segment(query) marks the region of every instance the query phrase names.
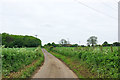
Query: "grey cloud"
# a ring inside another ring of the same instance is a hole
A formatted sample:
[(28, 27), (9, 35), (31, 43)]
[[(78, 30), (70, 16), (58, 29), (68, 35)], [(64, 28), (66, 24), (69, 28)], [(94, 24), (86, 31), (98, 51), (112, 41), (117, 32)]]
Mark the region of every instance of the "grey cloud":
[[(39, 38), (42, 39), (43, 44), (54, 41), (54, 42), (58, 43), (58, 42), (61, 38), (65, 38), (65, 39), (69, 38), (72, 44), (73, 43), (77, 43), (81, 40), (81, 44), (86, 44), (86, 39), (92, 35), (96, 35), (99, 39), (99, 43), (101, 43), (105, 41), (106, 40), (110, 42), (118, 41), (117, 40), (118, 36), (117, 32), (118, 30), (117, 29), (118, 25), (117, 24), (117, 20), (112, 19), (104, 15), (98, 13), (84, 6), (79, 4), (76, 2), (72, 0), (2, 0), (2, 5), (0, 4), (2, 7), (0, 14), (1, 19), (0, 20), (2, 26), (2, 30), (0, 30), (0, 32), (6, 32), (15, 34), (32, 35), (36, 34), (39, 35)], [(114, 17), (117, 17), (117, 9), (115, 12), (114, 10), (106, 6), (101, 3), (97, 2), (98, 3), (84, 3), (92, 7), (104, 12), (106, 14), (108, 14)], [(106, 2), (111, 6), (113, 7), (117, 4), (111, 3), (111, 1), (113, 1), (114, 3), (114, 0), (111, 0), (110, 2)]]

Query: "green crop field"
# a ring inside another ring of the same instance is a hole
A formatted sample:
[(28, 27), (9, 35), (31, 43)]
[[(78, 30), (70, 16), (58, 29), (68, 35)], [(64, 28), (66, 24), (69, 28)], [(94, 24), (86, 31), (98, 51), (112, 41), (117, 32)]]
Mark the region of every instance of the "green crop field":
[[(13, 79), (16, 75), (18, 78), (22, 77), (20, 78), (25, 78), (30, 76), (33, 71), (38, 67), (36, 66), (40, 66), (42, 64), (43, 60), (43, 55), (40, 47), (36, 48), (2, 48), (2, 63), (3, 61), (2, 66), (2, 74), (3, 78), (7, 78), (8, 76), (8, 79), (11, 75), (11, 74), (15, 73), (15, 75), (12, 75), (12, 77)], [(31, 63), (35, 62), (33, 61), (37, 61), (33, 64), (35, 65), (31, 65)], [(18, 74), (17, 76), (17, 72), (19, 72)], [(21, 70), (24, 69), (26, 70)]]
[[(118, 62), (119, 64), (118, 55), (118, 47), (94, 47), (96, 48), (90, 47), (74, 47), (76, 48), (70, 47), (58, 47), (54, 48), (50, 48), (49, 50), (55, 53), (59, 53), (61, 55), (69, 58), (70, 59), (74, 59), (76, 61), (80, 62), (80, 64), (85, 65), (91, 72), (92, 74), (92, 72), (96, 73), (96, 77), (99, 78), (97, 77), (102, 78), (117, 78), (119, 74), (118, 73)], [(61, 59), (67, 63), (69, 63), (71, 62), (67, 62), (66, 59), (67, 58), (63, 58), (55, 54), (53, 54), (57, 57)], [(78, 71), (75, 72), (79, 73), (79, 69)], [(74, 68), (73, 69), (74, 71)]]

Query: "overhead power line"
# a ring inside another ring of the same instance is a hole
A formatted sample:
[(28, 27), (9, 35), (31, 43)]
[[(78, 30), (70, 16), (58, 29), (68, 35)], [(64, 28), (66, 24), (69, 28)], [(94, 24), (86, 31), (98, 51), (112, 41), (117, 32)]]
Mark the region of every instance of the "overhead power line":
[(96, 9), (85, 4), (84, 3), (77, 0), (73, 0), (76, 1), (80, 4), (94, 11), (98, 13), (109, 17), (110, 18), (117, 20), (118, 19), (110, 15), (104, 13)]
[[(104, 5), (112, 9), (117, 10), (118, 7), (118, 2), (117, 1), (115, 1), (116, 4), (114, 4), (114, 6), (113, 5), (112, 6), (105, 3), (104, 0), (102, 0), (102, 2)], [(112, 7), (115, 7), (115, 8)], [(116, 9), (115, 9), (116, 8)]]
[[(102, 2), (103, 5), (105, 5), (106, 7), (108, 7), (116, 11), (118, 7), (116, 5), (114, 6), (115, 8), (112, 7), (111, 5), (107, 4), (106, 3)], [(103, 0), (102, 0), (103, 1)]]

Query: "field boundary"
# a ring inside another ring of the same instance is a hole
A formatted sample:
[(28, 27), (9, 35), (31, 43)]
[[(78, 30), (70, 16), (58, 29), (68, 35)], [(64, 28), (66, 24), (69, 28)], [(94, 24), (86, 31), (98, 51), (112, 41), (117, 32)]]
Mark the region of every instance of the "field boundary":
[(20, 71), (10, 73), (9, 76), (3, 77), (5, 76), (2, 76), (3, 80), (5, 78), (31, 78), (38, 70), (39, 69), (40, 69), (44, 62), (44, 55), (42, 51), (42, 56), (33, 61), (32, 63), (26, 66), (23, 67), (25, 68), (18, 70)]
[[(81, 65), (77, 66), (78, 63), (71, 59), (70, 58), (60, 54), (59, 53), (56, 53), (48, 50), (48, 49), (46, 49), (47, 51), (53, 55), (65, 64), (67, 66), (70, 68), (70, 70), (72, 70), (78, 76), (78, 78), (95, 78), (96, 77), (96, 74), (95, 73), (92, 74), (92, 73), (90, 73), (90, 71), (86, 68), (84, 66), (81, 66)], [(65, 58), (61, 58), (61, 56)], [(74, 65), (71, 65), (71, 64), (74, 64)], [(69, 61), (69, 63), (67, 63)], [(81, 68), (81, 70), (79, 68)], [(78, 67), (80, 67), (78, 68)], [(76, 66), (77, 66), (77, 67)]]

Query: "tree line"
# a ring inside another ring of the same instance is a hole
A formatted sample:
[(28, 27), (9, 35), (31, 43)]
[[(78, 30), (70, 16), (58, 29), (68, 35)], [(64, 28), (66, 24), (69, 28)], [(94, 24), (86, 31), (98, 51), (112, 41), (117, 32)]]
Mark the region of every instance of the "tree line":
[(11, 47), (9, 48), (16, 47), (36, 47), (41, 46), (41, 40), (35, 37), (31, 36), (24, 35), (26, 36), (18, 35), (14, 35), (6, 33), (1, 33), (3, 34), (0, 34), (1, 37), (2, 35), (2, 45), (4, 45), (6, 47)]
[[(103, 44), (99, 45), (97, 44), (98, 40), (97, 42), (97, 37), (95, 36), (91, 36), (89, 39), (88, 37), (87, 44), (88, 47), (93, 46), (105, 46), (103, 47), (110, 46), (120, 46), (120, 42), (114, 42), (113, 44), (109, 44), (106, 40)], [(46, 44), (43, 46), (47, 46), (60, 47), (79, 47), (77, 46), (85, 47), (85, 45), (71, 44), (70, 43), (70, 42), (64, 39), (61, 39), (59, 42), (59, 44), (55, 44), (54, 42)]]
[(113, 44), (109, 44), (106, 40), (102, 45), (97, 45), (97, 41), (98, 43), (97, 38), (96, 36), (90, 36), (92, 37), (88, 38), (87, 43), (88, 46), (105, 46), (103, 47), (110, 46), (120, 46), (120, 42), (114, 42)]

